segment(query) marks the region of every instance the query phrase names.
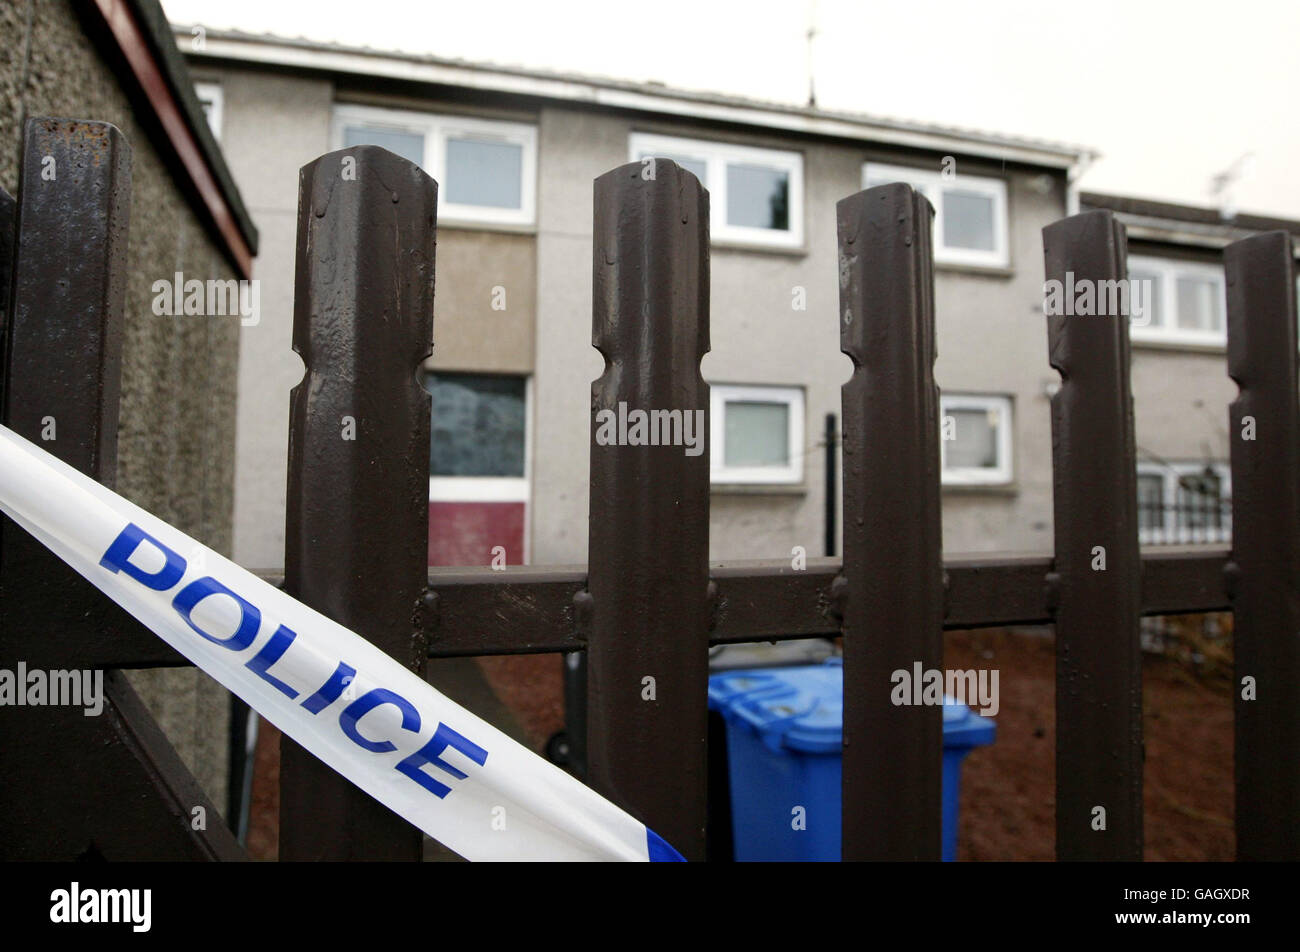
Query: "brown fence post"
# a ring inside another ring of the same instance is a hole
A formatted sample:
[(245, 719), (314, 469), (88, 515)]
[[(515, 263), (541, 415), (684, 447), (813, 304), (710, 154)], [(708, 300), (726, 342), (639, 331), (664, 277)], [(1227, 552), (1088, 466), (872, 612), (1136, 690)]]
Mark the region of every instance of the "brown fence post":
[(1300, 860), (1300, 554), (1300, 397), (1298, 383), (1295, 273), (1291, 235), (1279, 230), (1240, 240), (1224, 249), (1228, 311), (1228, 369), (1241, 391), (1229, 409), (1233, 505), (1232, 554), (1227, 570), (1234, 612), (1236, 827), (1238, 860)]
[[(706, 802), (709, 464), (708, 391), (698, 367), (708, 348), (709, 264), (708, 194), (695, 177), (666, 159), (623, 165), (595, 181), (593, 344), (607, 359), (606, 372), (593, 383), (588, 591), (592, 613), (588, 666), (588, 764), (592, 786), (634, 814), (691, 861), (704, 859)], [(649, 446), (650, 419), (637, 432), (632, 412), (679, 411), (680, 427)]]
[[(377, 146), (360, 146), (324, 155), (302, 169), (300, 180), (293, 345), (306, 365), (306, 377), (291, 393), (285, 591), (363, 636), (418, 672), (423, 671), (424, 638), (416, 633), (416, 615), (427, 584), (428, 482), (431, 397), (416, 383), (416, 368), (431, 351), (437, 184), (415, 165)], [(285, 736), (281, 746), (280, 859), (419, 859), (422, 851), (422, 834)]]
[(941, 855), (942, 709), (937, 705), (893, 703), (894, 672), (942, 669), (943, 582), (940, 498), (938, 392), (932, 375), (935, 356), (931, 230), (933, 210), (927, 200), (904, 184), (892, 184), (863, 191), (838, 202), (841, 349), (854, 361), (854, 375), (842, 388), (843, 436), (843, 570), (847, 596), (843, 609), (844, 659), (844, 733), (842, 807), (843, 860), (938, 860)]
[[(11, 429), (72, 466), (111, 487), (115, 479), (131, 176), (131, 149), (119, 130), (106, 122), (34, 117), (25, 124), (10, 317), (5, 328), (4, 420)], [(0, 793), (0, 858), (11, 860), (199, 860), (243, 858), (241, 849), (120, 671), (103, 674), (103, 707), (92, 717), (76, 706), (0, 706), (0, 743), (4, 764)], [(85, 651), (85, 642), (103, 619), (107, 598), (45, 547), (6, 519), (0, 556), (0, 668), (24, 662), (31, 668), (85, 670), (103, 665), (103, 652)], [(0, 271), (9, 274), (8, 241), (0, 238)], [(193, 829), (194, 808), (202, 807), (206, 829)], [(0, 228), (14, 228), (14, 219), (0, 209)]]
[(1056, 623), (1056, 819), (1058, 860), (1141, 860), (1143, 848), (1142, 781), (1142, 691), (1139, 631), (1142, 580), (1138, 538), (1135, 443), (1129, 365), (1126, 235), (1109, 211), (1094, 211), (1070, 217), (1043, 228), (1050, 364), (1061, 373), (1061, 387), (1052, 399), (1055, 559), (1048, 583)]
[[(6, 328), (4, 421), (11, 429), (67, 463), (111, 487), (115, 484), (127, 243), (131, 190), (131, 149), (119, 130), (107, 123), (41, 117), (28, 120), (24, 129), (22, 183), (18, 198), (10, 322)], [(89, 606), (107, 601), (98, 590), (22, 530), (5, 525), (3, 571), (7, 579), (0, 663), (59, 666), (85, 658), (83, 614)], [(22, 604), (34, 614), (23, 618)]]

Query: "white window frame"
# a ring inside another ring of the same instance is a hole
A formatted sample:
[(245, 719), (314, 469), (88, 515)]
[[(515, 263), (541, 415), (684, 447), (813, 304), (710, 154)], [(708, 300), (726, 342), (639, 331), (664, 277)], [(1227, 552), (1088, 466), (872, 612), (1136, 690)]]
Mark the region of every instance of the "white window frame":
[(222, 139), (223, 117), (223, 106), (224, 100), (223, 89), (220, 83), (205, 81), (196, 81), (194, 85), (195, 93), (201, 104), (206, 101), (211, 104), (206, 113), (206, 117), (210, 128), (216, 141), (220, 143)]
[[(343, 148), (345, 125), (359, 124), (424, 136), (424, 159), (421, 167), (440, 185), (439, 224), (483, 224), (533, 227), (536, 222), (537, 126), (530, 124), (347, 104), (334, 104), (331, 134), (334, 149)], [(521, 149), (521, 208), (513, 209), (453, 203), (445, 199), (447, 140), (456, 137), (476, 138), (519, 145)]]
[[(803, 249), (804, 242), (804, 202), (803, 155), (799, 152), (744, 146), (721, 142), (634, 132), (629, 135), (629, 159), (640, 162), (645, 154), (667, 153), (700, 160), (706, 164), (706, 186), (710, 196), (710, 242), (760, 248)], [(733, 225), (727, 222), (727, 164), (741, 164), (761, 166), (787, 173), (789, 205), (788, 213), (789, 230), (782, 230)]]
[[(912, 167), (867, 162), (862, 165), (861, 187), (867, 188), (869, 181), (903, 182), (925, 195), (935, 210), (933, 237), (935, 263), (1002, 269), (1010, 267), (1008, 201), (1007, 185), (1004, 179), (962, 174), (946, 179), (941, 173)], [(944, 244), (944, 215), (942, 192), (947, 188), (978, 193), (991, 197), (993, 204), (994, 248), (990, 251), (949, 247)]]
[[(805, 430), (805, 399), (803, 388), (785, 386), (712, 384), (710, 396), (710, 466), (711, 482), (715, 484), (751, 484), (794, 485), (803, 483), (804, 434)], [(725, 415), (727, 402), (785, 403), (788, 408), (787, 456), (788, 464), (784, 467), (760, 466), (726, 466), (725, 461)]]
[[(1130, 336), (1133, 341), (1160, 342), (1226, 347), (1227, 306), (1226, 299), (1226, 276), (1221, 265), (1131, 254), (1128, 258), (1130, 274), (1134, 266), (1144, 270), (1155, 272), (1160, 285), (1158, 294), (1161, 304), (1160, 325), (1150, 321), (1140, 323), (1130, 321)], [(1176, 322), (1177, 312), (1176, 283), (1179, 276), (1216, 279), (1220, 292), (1220, 307), (1224, 325), (1219, 331), (1201, 331), (1178, 327)]]
[(1139, 462), (1136, 469), (1139, 476), (1160, 476), (1163, 480), (1161, 505), (1164, 525), (1160, 528), (1139, 528), (1139, 543), (1144, 545), (1216, 544), (1230, 542), (1232, 532), (1232, 514), (1230, 506), (1223, 508), (1223, 527), (1199, 529), (1177, 526), (1176, 509), (1178, 484), (1182, 476), (1203, 474), (1208, 466), (1220, 480), (1220, 500), (1231, 500), (1231, 471), (1228, 462), (1213, 462), (1197, 461), (1163, 463)]
[[(940, 395), (941, 453), (941, 485), (1005, 485), (1011, 483), (1014, 475), (1013, 434), (1014, 421), (1012, 399), (1003, 395), (956, 393)], [(962, 467), (948, 468), (946, 462), (946, 440), (942, 439), (943, 421), (955, 410), (998, 411), (999, 423), (996, 434), (996, 443), (998, 463), (995, 467)]]
[[(533, 463), (533, 376), (526, 376), (524, 391), (524, 473), (521, 477), (498, 476), (440, 476), (430, 475), (428, 501), (434, 503), (512, 502), (524, 504), (523, 552), (521, 561), (526, 564), (531, 560), (531, 523), (532, 519), (531, 486)], [(513, 374), (499, 374), (494, 372), (433, 370), (426, 368), (424, 372), (436, 375), (453, 376), (461, 374), (477, 376), (520, 376)]]

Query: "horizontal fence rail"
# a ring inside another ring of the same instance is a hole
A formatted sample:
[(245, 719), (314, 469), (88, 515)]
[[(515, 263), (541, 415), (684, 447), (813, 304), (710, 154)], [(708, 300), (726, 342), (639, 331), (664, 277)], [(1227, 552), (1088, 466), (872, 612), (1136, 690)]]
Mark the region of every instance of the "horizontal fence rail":
[[(483, 567), (439, 567), (428, 571), (429, 592), (436, 594), (436, 610), (421, 615), (429, 658), (586, 651), (590, 624), (579, 596), (587, 590), (587, 569), (582, 565), (510, 566), (501, 571)], [(750, 560), (710, 564), (711, 604), (708, 645), (835, 636), (840, 633), (835, 582), (843, 573), (840, 559), (808, 558), (806, 570), (794, 571), (788, 561)], [(950, 555), (944, 562), (945, 594), (944, 630), (1046, 625), (1053, 621), (1048, 579), (1054, 561), (1049, 555), (978, 555)], [(1225, 573), (1231, 557), (1224, 546), (1161, 546), (1145, 550), (1142, 557), (1142, 616), (1157, 616), (1232, 610)], [(103, 663), (126, 667), (187, 666), (189, 662), (174, 652), (152, 646), (158, 637), (129, 617), (121, 627), (109, 630), (90, 644)], [(284, 578), (279, 570), (260, 570), (259, 576), (276, 585)]]

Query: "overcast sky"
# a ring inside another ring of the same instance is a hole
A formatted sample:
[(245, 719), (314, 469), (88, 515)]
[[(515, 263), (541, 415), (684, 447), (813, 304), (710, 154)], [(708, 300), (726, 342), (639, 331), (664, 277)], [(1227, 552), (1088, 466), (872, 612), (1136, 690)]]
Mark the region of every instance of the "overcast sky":
[(1300, 218), (1300, 124), (1295, 113), (1300, 84), (1300, 3), (1295, 0), (1002, 0), (783, 0), (599, 0), (162, 0), (172, 21), (486, 62), (577, 72), (803, 104), (808, 96), (807, 24), (816, 22), (812, 72), (819, 106), (1081, 144), (1104, 153), (1082, 182), (1087, 189), (1212, 206), (1211, 178), (1236, 164), (1248, 170), (1233, 192), (1240, 210)]

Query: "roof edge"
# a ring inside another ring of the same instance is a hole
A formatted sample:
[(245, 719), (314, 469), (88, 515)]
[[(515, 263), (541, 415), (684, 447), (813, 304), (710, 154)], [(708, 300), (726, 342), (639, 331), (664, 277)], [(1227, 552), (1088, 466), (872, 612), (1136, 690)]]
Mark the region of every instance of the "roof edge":
[(140, 96), (158, 122), (176, 160), (188, 179), (188, 186), (197, 197), (232, 262), (245, 277), (251, 277), (251, 263), (258, 247), (258, 234), (196, 96), (187, 63), (177, 47), (173, 30), (158, 0), (90, 0), (83, 9), (93, 17), (100, 42), (114, 47), (114, 55), (122, 57)]
[[(204, 47), (187, 52), (190, 57), (299, 68), (343, 74), (376, 76), (419, 83), (460, 87), (529, 97), (696, 118), (813, 135), (895, 145), (1010, 161), (1053, 169), (1069, 169), (1100, 154), (1082, 146), (1004, 136), (912, 122), (613, 79), (470, 62), (424, 55), (385, 51), (310, 40), (206, 29)], [(174, 32), (188, 34), (192, 26), (173, 23)]]
[(1080, 202), (1093, 208), (1100, 208), (1150, 218), (1163, 218), (1172, 221), (1252, 231), (1284, 230), (1300, 237), (1300, 220), (1253, 214), (1237, 214), (1224, 219), (1219, 209), (1096, 192), (1080, 192)]

